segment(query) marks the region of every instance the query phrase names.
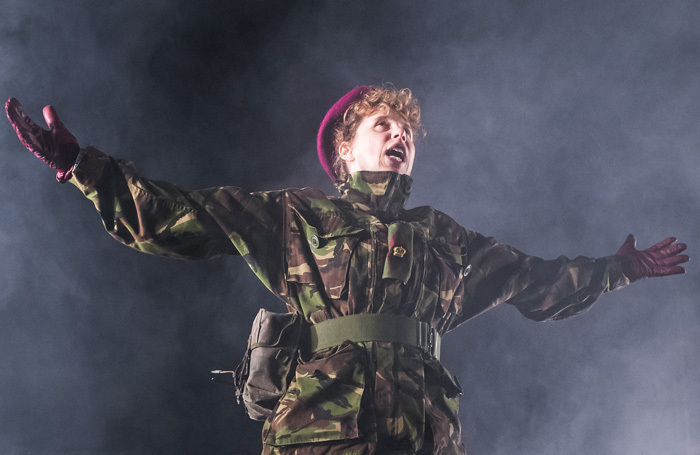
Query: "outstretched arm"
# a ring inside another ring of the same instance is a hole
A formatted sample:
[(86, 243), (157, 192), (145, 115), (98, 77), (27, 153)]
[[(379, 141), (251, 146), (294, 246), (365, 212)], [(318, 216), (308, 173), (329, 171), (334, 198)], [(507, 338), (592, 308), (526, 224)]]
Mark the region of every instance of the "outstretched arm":
[(674, 243), (676, 239), (671, 237), (645, 250), (636, 250), (634, 237), (630, 235), (615, 255), (599, 258), (578, 257), (571, 259), (564, 256), (551, 260), (546, 260), (530, 256), (492, 239), (476, 235), (470, 244), (471, 248), (470, 260), (471, 270), (465, 279), (465, 290), (468, 297), (461, 320), (466, 320), (486, 309), (503, 302), (511, 303), (526, 317), (540, 321), (566, 318), (587, 311), (603, 293), (624, 287), (634, 281), (647, 277), (663, 276), (684, 273), (685, 269), (679, 265), (688, 261), (688, 256), (682, 253), (686, 248), (686, 244)]
[(141, 252), (181, 259), (204, 259), (226, 254), (241, 254), (265, 285), (278, 294), (284, 291), (283, 269), (284, 247), (282, 231), (285, 193), (281, 191), (251, 193), (236, 187), (219, 187), (188, 191), (166, 182), (150, 180), (140, 175), (132, 163), (114, 158), (92, 147), (80, 148), (76, 139), (64, 126), (53, 107), (44, 107), (44, 117), (50, 129), (44, 130), (29, 118), (18, 101), (11, 97), (6, 104), (7, 115), (21, 142), (40, 159), (57, 171), (57, 178), (61, 183), (69, 180), (89, 199), (95, 204), (106, 230), (118, 241)]

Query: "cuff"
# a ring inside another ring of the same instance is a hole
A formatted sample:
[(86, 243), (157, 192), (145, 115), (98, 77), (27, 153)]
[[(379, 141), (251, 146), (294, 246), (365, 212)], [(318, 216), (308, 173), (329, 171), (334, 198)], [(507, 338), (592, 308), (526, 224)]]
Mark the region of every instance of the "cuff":
[(68, 181), (83, 191), (88, 188), (94, 188), (101, 178), (105, 168), (109, 166), (110, 157), (91, 145), (80, 151), (82, 159), (73, 166), (72, 175)]
[(608, 276), (608, 291), (620, 289), (630, 284), (633, 281), (624, 273), (623, 262), (623, 258), (617, 255), (613, 255), (603, 258), (607, 262)]

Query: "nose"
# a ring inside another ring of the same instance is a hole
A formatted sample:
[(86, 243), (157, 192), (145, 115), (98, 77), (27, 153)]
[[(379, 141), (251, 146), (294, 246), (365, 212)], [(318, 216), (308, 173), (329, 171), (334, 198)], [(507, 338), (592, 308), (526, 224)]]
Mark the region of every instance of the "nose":
[(391, 128), (393, 129), (392, 133), (392, 137), (395, 138), (399, 138), (403, 141), (405, 142), (406, 140), (406, 130), (398, 125), (395, 125)]

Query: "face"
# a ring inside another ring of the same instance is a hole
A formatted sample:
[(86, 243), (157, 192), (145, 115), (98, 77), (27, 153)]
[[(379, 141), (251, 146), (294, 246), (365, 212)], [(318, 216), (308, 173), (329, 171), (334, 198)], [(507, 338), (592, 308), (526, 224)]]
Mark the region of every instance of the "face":
[(397, 113), (387, 109), (379, 109), (364, 118), (358, 125), (352, 141), (342, 143), (339, 148), (339, 154), (346, 164), (350, 174), (360, 170), (367, 171), (391, 171), (407, 175), (411, 173), (415, 156), (415, 147), (413, 141), (413, 133), (409, 125), (403, 121)]

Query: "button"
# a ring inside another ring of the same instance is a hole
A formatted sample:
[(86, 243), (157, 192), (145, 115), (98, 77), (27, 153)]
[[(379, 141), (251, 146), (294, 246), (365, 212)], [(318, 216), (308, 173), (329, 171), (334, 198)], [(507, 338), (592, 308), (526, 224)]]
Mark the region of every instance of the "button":
[(311, 240), (310, 238), (310, 243), (313, 248), (318, 248), (320, 244), (320, 243), (319, 239), (317, 235), (312, 235)]
[(472, 266), (471, 264), (468, 264), (463, 270), (462, 274), (465, 278), (468, 275), (471, 270)]
[(392, 250), (392, 254), (396, 257), (401, 258), (407, 253), (407, 250), (402, 246), (394, 246)]

